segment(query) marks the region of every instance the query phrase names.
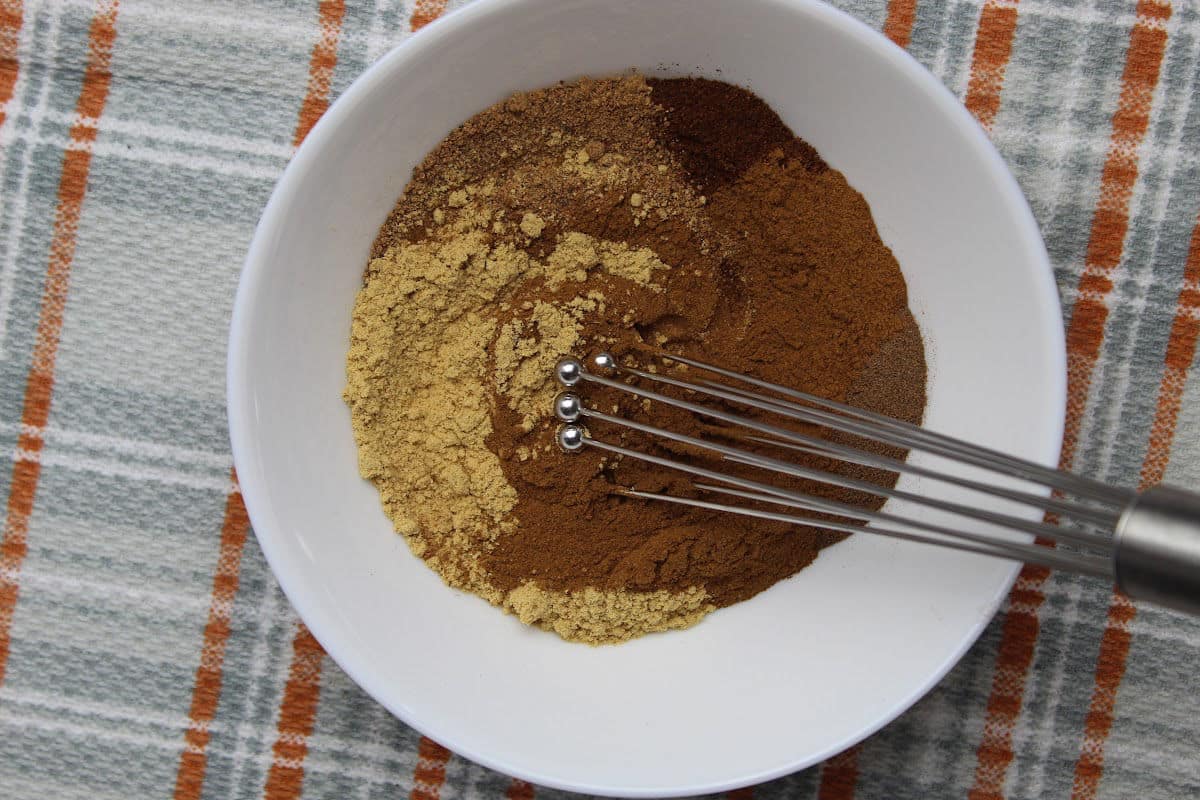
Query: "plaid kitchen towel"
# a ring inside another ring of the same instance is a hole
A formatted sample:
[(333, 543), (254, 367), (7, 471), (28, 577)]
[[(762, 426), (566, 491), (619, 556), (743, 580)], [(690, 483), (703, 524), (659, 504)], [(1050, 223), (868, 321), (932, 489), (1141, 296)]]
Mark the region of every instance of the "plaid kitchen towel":
[[(226, 330), (239, 266), (267, 194), (289, 157), (333, 97), (386, 50), (454, 5), (443, 0), (0, 0), (0, 438), (10, 459), (0, 472), (6, 507), (0, 554), (0, 798), (523, 798), (560, 796), (470, 764), (397, 722), (353, 685), (295, 618), (251, 539), (229, 457), (223, 398)], [(1142, 0), (842, 0), (838, 5), (889, 35), (945, 81), (987, 129), (1021, 182), (1045, 234), (1065, 307), (1070, 375), (1064, 466), (1124, 484), (1200, 484), (1200, 369), (1194, 368), (1200, 319), (1200, 10), (1195, 3)], [(1150, 608), (1135, 609), (1094, 582), (1027, 567), (987, 633), (947, 678), (907, 714), (868, 741), (807, 772), (732, 794), (742, 798), (1180, 798), (1200, 795), (1200, 697), (1195, 671), (1200, 622)]]

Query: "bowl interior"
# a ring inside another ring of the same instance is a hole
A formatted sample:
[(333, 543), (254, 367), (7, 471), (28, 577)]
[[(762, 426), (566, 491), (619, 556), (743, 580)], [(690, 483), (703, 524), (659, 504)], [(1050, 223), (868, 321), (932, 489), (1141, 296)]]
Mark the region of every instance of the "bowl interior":
[(512, 91), (636, 67), (649, 74), (701, 74), (749, 86), (870, 200), (880, 231), (904, 269), (931, 363), (927, 426), (1049, 463), (1056, 458), (1063, 406), (1063, 351), (1058, 302), (1038, 232), (1014, 181), (973, 121), (935, 79), (872, 30), (819, 3), (778, 0), (672, 0), (616, 4), (602, 0), (484, 0), (435, 24), (375, 65), (330, 109), (291, 163), (261, 221), (239, 289), (230, 349), (229, 388), (231, 430), (239, 476), (258, 538), (287, 594), (318, 639), (356, 681), (401, 718), (467, 757), (538, 783), (599, 793), (630, 795), (701, 793), (759, 780), (807, 766), (872, 732), (914, 702), (956, 661), (990, 616), (1015, 573), (1012, 564), (858, 535), (824, 552), (813, 567), (746, 603), (718, 612), (689, 632), (650, 636), (618, 647), (590, 648), (527, 629), (474, 597), (449, 590), (393, 534), (372, 487), (358, 478), (348, 412), (340, 400), (351, 309), (370, 242), (415, 165), (453, 126)]

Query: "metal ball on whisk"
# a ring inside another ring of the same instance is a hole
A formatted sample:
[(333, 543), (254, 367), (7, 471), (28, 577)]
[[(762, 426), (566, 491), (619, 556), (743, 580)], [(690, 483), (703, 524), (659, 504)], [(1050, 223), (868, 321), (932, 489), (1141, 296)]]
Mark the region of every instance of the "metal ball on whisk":
[(563, 392), (558, 395), (555, 400), (554, 407), (555, 416), (561, 421), (565, 423), (573, 423), (577, 421), (581, 415), (582, 407), (582, 402), (580, 396), (572, 392)]
[(609, 371), (617, 368), (617, 362), (615, 358), (611, 353), (604, 351), (594, 356), (592, 360), (595, 366), (600, 370), (605, 371)]
[(580, 451), (584, 446), (585, 432), (581, 426), (573, 424), (566, 424), (559, 427), (557, 434), (557, 440), (561, 449), (569, 453), (574, 453)]
[(586, 370), (578, 359), (572, 358), (563, 358), (555, 365), (555, 376), (562, 385), (567, 387), (571, 387), (577, 384)]

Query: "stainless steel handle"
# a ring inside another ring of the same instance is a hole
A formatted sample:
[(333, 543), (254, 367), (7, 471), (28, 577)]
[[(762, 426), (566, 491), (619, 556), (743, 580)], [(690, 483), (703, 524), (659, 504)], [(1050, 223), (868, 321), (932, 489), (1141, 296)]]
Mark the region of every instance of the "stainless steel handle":
[(1200, 616), (1200, 495), (1171, 486), (1159, 485), (1138, 495), (1123, 512), (1116, 527), (1113, 563), (1117, 587), (1131, 597)]

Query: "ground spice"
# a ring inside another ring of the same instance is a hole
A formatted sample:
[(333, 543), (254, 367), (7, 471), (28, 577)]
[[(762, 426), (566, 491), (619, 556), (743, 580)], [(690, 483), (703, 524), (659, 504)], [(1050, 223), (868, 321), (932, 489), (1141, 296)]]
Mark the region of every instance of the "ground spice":
[[(612, 492), (619, 486), (695, 494), (683, 475), (586, 451), (567, 457), (553, 447), (550, 366), (560, 355), (605, 349), (635, 358), (650, 344), (741, 368), (765, 378), (919, 422), (926, 402), (924, 350), (897, 263), (878, 236), (865, 201), (761, 101), (743, 89), (701, 79), (653, 81), (631, 78), (585, 81), (515, 96), (473, 118), (449, 136), (420, 167), (377, 238), (356, 311), (347, 387), (364, 476), (376, 482), (395, 525), (444, 578), (568, 639), (602, 643), (692, 624), (714, 608), (748, 598), (802, 568), (838, 535), (629, 499)], [(630, 396), (588, 390), (588, 401), (611, 411), (692, 434), (720, 437), (726, 432), (673, 409), (651, 408)], [(822, 486), (827, 496), (878, 505), (878, 500)], [(667, 453), (662, 446), (626, 432), (628, 445)], [(848, 466), (844, 470), (889, 481), (895, 477)], [(456, 405), (469, 394), (467, 415)]]
[[(451, 583), (496, 596), (478, 558), (499, 534), (512, 529), (516, 492), (503, 475), (499, 460), (484, 444), (492, 429), (489, 401), (494, 392), (505, 398), (523, 429), (530, 431), (551, 405), (556, 389), (552, 377), (553, 363), (579, 345), (583, 317), (599, 312), (605, 295), (596, 288), (628, 281), (627, 275), (643, 278), (649, 291), (659, 290), (649, 282), (655, 271), (667, 269), (649, 250), (596, 241), (582, 234), (565, 237), (543, 264), (498, 238), (487, 225), (490, 215), (478, 209), (451, 225), (441, 227), (421, 242), (398, 244), (370, 262), (367, 281), (359, 293), (353, 317), (344, 398), (351, 408), (362, 476), (377, 483), (384, 508), (415, 550)], [(522, 312), (501, 325), (496, 314), (515, 296)], [(536, 296), (556, 286), (555, 302), (519, 300), (523, 291)]]
[(794, 135), (768, 105), (747, 90), (726, 83), (699, 78), (650, 81), (653, 102), (665, 110), (666, 128), (665, 140), (670, 150), (678, 155), (688, 178), (704, 192), (710, 192), (739, 178), (770, 151), (780, 149), (813, 173), (828, 169), (814, 148)]

